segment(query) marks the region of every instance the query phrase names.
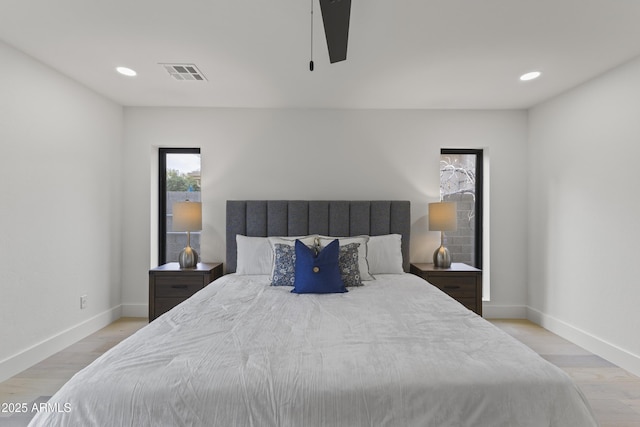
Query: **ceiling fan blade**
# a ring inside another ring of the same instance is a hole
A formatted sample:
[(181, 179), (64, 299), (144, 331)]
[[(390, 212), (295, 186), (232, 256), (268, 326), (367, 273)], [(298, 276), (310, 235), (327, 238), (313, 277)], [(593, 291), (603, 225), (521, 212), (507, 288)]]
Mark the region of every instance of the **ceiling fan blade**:
[(347, 50), (349, 26), (351, 0), (319, 0), (322, 14), (325, 33), (330, 59), (330, 63), (333, 63), (345, 60), (347, 55)]

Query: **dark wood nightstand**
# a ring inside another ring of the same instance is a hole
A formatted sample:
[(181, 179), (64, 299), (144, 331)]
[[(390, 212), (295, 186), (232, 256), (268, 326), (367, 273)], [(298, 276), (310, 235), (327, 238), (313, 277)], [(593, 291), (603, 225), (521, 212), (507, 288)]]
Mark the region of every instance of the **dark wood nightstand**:
[(436, 268), (433, 264), (423, 263), (412, 263), (410, 266), (410, 272), (421, 277), (440, 289), (469, 309), (482, 316), (482, 271), (478, 269), (462, 263), (452, 263), (450, 268)]
[(200, 290), (216, 279), (223, 275), (223, 263), (198, 263), (196, 268), (186, 269), (180, 269), (178, 262), (164, 264), (149, 271), (149, 320), (150, 322), (162, 314), (168, 311)]

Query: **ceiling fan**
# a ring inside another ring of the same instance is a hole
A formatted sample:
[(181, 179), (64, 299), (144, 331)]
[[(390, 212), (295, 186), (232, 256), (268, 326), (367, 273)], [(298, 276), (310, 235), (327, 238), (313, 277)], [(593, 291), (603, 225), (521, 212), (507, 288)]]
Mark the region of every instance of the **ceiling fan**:
[[(351, 0), (319, 0), (320, 4), (327, 45), (329, 53), (330, 63), (340, 62), (346, 60), (347, 52), (350, 12)], [(311, 40), (313, 40), (313, 0), (311, 0)], [(311, 57), (310, 66), (312, 72), (314, 67), (313, 60)], [(311, 56), (313, 56), (313, 50), (311, 50)]]

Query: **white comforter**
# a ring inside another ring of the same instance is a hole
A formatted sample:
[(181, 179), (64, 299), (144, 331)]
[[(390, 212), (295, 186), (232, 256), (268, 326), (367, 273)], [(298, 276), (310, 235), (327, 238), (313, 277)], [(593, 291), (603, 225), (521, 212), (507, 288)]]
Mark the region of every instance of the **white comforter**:
[(31, 426), (303, 426), (468, 426), (472, 427), (563, 426), (589, 427), (597, 425), (584, 398), (568, 376), (527, 348), (414, 275), (384, 275), (345, 294), (317, 295), (292, 295), (289, 288), (268, 286), (268, 277), (226, 275), (127, 339), (73, 377), (49, 402), (65, 409), (57, 413), (38, 413)]

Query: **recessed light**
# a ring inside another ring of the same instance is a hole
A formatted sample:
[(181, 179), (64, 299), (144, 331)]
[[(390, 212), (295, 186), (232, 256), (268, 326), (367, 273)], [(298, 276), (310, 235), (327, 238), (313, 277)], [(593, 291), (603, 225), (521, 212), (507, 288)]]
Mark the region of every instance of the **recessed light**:
[(540, 77), (541, 73), (542, 72), (537, 71), (533, 71), (531, 72), (530, 72), (523, 74), (520, 78), (521, 81), (529, 81), (537, 78)]
[(116, 70), (117, 71), (121, 74), (132, 77), (137, 75), (136, 71), (126, 67), (117, 67)]

